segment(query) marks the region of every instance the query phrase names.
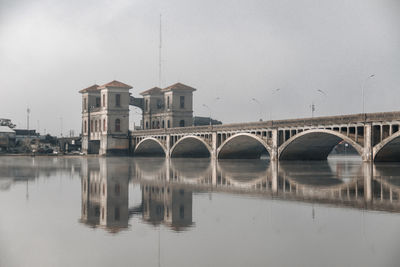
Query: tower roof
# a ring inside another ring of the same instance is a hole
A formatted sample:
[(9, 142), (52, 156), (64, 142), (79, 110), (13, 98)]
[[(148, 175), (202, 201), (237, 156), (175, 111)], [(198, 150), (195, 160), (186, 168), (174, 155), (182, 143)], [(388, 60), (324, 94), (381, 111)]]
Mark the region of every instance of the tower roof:
[(160, 94), (162, 89), (158, 87), (153, 87), (153, 88), (146, 90), (140, 93), (140, 95), (145, 96), (143, 95), (156, 94)]
[(110, 82), (100, 86), (99, 88), (98, 86), (98, 89), (111, 88), (109, 87), (114, 88), (131, 89), (134, 87), (131, 86), (118, 81), (114, 80)]
[(99, 86), (100, 85), (95, 84), (91, 86), (86, 88), (79, 91), (79, 93), (83, 93), (97, 91)]
[(161, 90), (164, 91), (173, 91), (177, 90), (184, 91), (196, 91), (196, 89), (192, 87), (188, 86), (178, 82), (179, 83), (176, 83), (170, 86), (163, 89)]

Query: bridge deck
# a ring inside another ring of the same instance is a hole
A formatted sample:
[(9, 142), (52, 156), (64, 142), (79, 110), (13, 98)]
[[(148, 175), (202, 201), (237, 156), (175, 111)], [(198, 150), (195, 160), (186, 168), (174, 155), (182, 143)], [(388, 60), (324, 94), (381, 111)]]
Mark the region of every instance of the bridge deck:
[(366, 113), (358, 114), (329, 116), (310, 118), (289, 119), (283, 120), (272, 120), (259, 122), (239, 123), (224, 124), (220, 125), (184, 127), (176, 128), (154, 129), (132, 131), (132, 135), (149, 135), (161, 133), (163, 134), (168, 133), (179, 133), (202, 132), (245, 129), (258, 128), (284, 128), (289, 127), (310, 126), (337, 125), (358, 124), (379, 122), (386, 121), (400, 121), (400, 110), (395, 112)]

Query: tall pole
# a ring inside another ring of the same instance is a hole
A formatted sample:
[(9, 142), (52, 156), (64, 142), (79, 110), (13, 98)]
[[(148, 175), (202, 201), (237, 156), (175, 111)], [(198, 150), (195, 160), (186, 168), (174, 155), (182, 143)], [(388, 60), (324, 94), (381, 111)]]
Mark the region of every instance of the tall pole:
[(376, 75), (374, 74), (371, 75), (367, 77), (366, 77), (361, 86), (362, 88), (362, 113), (365, 113), (365, 85), (366, 83), (369, 79), (374, 77)]
[(160, 17), (159, 34), (159, 87), (161, 87), (162, 79), (162, 16), (160, 13)]
[(211, 110), (209, 106), (205, 104), (202, 105), (202, 106), (207, 108), (209, 111), (209, 124), (211, 127), (212, 123)]
[(30, 112), (31, 111), (29, 107), (27, 107), (27, 126), (28, 134), (28, 138), (30, 138), (29, 126)]

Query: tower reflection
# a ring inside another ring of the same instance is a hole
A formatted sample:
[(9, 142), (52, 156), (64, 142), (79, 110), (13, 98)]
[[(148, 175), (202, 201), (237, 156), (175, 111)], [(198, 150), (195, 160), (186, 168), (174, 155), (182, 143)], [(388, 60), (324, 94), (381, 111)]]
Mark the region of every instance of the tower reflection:
[[(208, 159), (168, 159), (156, 158), (148, 159), (134, 158), (87, 158), (82, 163), (81, 169), (82, 185), (82, 203), (81, 222), (93, 227), (101, 227), (114, 234), (128, 228), (130, 217), (139, 216), (143, 222), (157, 226), (162, 224), (177, 232), (193, 226), (193, 193), (198, 192), (225, 192), (233, 194), (245, 194), (259, 197), (327, 204), (362, 209), (400, 212), (400, 167), (396, 165), (371, 164), (354, 161), (343, 161), (273, 163), (261, 160), (234, 160), (212, 161)], [(140, 185), (141, 203), (133, 207), (129, 206), (129, 184)]]

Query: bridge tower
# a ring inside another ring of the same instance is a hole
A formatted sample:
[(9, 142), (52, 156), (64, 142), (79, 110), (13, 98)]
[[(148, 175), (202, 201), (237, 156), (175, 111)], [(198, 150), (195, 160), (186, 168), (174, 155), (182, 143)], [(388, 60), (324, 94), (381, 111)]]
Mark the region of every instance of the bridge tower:
[(133, 87), (118, 81), (114, 81), (100, 86), (96, 85), (81, 90), (82, 98), (82, 149), (85, 154), (98, 154), (102, 155), (113, 154), (126, 154), (129, 150), (129, 113), (130, 95), (129, 90)]

